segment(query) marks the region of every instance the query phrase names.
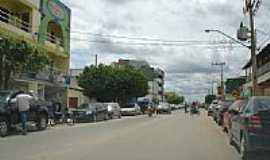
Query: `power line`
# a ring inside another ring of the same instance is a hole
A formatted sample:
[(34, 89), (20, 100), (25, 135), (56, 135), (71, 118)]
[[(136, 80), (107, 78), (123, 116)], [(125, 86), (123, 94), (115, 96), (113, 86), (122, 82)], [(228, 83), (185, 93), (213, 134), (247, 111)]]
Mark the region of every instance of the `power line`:
[(111, 44), (130, 45), (143, 46), (147, 45), (156, 46), (203, 46), (207, 47), (210, 46), (225, 47), (223, 46), (227, 44), (231, 46), (227, 46), (229, 47), (242, 47), (240, 46), (232, 46), (231, 43), (226, 43), (222, 42), (216, 43), (218, 42), (212, 43), (208, 43), (210, 42), (203, 44), (197, 43), (181, 43), (183, 44), (175, 43), (150, 43), (134, 42), (121, 42), (117, 41), (117, 42), (102, 40), (98, 41), (100, 40), (79, 39), (81, 38), (70, 38), (77, 41), (82, 41), (92, 43), (98, 43)]
[(128, 36), (118, 35), (103, 34), (90, 32), (73, 31), (70, 33), (73, 34), (87, 35), (105, 38), (109, 38), (126, 39), (130, 40), (147, 41), (151, 41), (151, 42), (155, 41), (167, 43), (209, 43), (209, 41), (195, 40), (172, 40), (156, 38), (137, 37)]

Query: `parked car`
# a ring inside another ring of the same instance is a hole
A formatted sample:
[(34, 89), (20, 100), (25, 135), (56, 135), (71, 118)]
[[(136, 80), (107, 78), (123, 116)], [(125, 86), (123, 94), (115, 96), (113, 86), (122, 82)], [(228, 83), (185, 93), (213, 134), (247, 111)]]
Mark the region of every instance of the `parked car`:
[(159, 114), (164, 113), (171, 114), (171, 108), (169, 104), (167, 103), (160, 103), (157, 108), (157, 113)]
[(239, 111), (243, 105), (247, 102), (243, 99), (239, 99), (235, 101), (234, 101), (232, 105), (230, 105), (230, 106), (226, 112), (224, 112), (223, 117), (223, 129), (225, 132), (229, 132), (229, 130), (231, 127), (231, 118), (232, 118), (234, 114), (233, 114), (234, 112), (232, 111)]
[(213, 112), (215, 106), (218, 105), (218, 101), (217, 100), (213, 100), (209, 107), (208, 108), (208, 116), (212, 116)]
[(181, 109), (185, 108), (185, 104), (179, 104), (178, 106), (177, 104), (177, 109)]
[(217, 105), (213, 107), (213, 111), (212, 115), (213, 119), (216, 123), (221, 124), (223, 121), (223, 119), (221, 121), (221, 116), (223, 117), (223, 113), (224, 113), (227, 108), (228, 110), (228, 107), (234, 102), (231, 100), (221, 100), (223, 101), (218, 101), (218, 104)]
[(138, 104), (136, 103), (131, 103), (124, 105), (121, 109), (121, 115), (126, 116), (134, 116), (138, 115), (142, 113), (140, 108)]
[[(16, 91), (0, 91), (0, 136), (4, 137), (8, 135), (12, 130), (16, 131), (19, 128), (20, 124), (20, 119), (17, 105), (16, 104), (16, 97), (19, 93)], [(36, 129), (40, 130), (44, 130), (47, 128), (48, 118), (48, 110), (47, 106), (48, 104), (47, 102), (36, 99), (30, 102), (30, 109), (28, 113), (27, 126), (28, 128), (33, 127)]]
[(245, 105), (239, 110), (232, 110), (233, 114), (231, 127), (230, 138), (230, 142), (235, 144), (239, 147), (240, 151), (241, 158), (244, 160), (249, 160), (254, 158), (257, 153), (270, 153), (270, 97), (250, 97)]
[(105, 104), (108, 110), (109, 118), (111, 119), (115, 118), (119, 118), (120, 120), (121, 116), (121, 109), (118, 103), (107, 103)]
[(176, 110), (177, 108), (175, 104), (170, 104), (170, 107), (172, 111)]
[(109, 115), (108, 111), (107, 106), (101, 103), (86, 103), (81, 105), (80, 105), (77, 109), (73, 111), (73, 114), (76, 120), (76, 122), (93, 122), (107, 120), (109, 119)]
[(223, 118), (224, 114), (228, 109), (233, 102), (233, 100), (224, 100), (226, 101), (221, 101), (220, 104), (220, 106), (218, 110), (217, 109), (215, 114), (216, 118), (216, 122), (219, 124), (217, 125), (223, 125)]

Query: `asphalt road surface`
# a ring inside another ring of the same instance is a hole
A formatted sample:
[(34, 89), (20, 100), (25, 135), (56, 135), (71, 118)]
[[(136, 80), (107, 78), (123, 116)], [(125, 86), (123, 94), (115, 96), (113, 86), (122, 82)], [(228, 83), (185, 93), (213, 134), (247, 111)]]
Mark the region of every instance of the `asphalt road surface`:
[(0, 160), (91, 160), (167, 160), (240, 160), (239, 156), (236, 150), (228, 144), (226, 136), (217, 125), (204, 114), (192, 117), (181, 112), (177, 112), (170, 115), (164, 115), (150, 118), (146, 116), (130, 117), (112, 121), (86, 124), (78, 124), (72, 127), (64, 126), (53, 128), (40, 132), (34, 132), (30, 133), (26, 136), (18, 135), (9, 136), (5, 138), (0, 138)]

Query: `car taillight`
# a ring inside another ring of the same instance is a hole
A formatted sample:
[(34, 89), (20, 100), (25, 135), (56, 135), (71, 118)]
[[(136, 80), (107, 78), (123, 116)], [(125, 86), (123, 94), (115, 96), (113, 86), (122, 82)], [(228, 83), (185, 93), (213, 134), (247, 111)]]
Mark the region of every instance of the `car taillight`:
[(249, 117), (248, 130), (252, 132), (257, 131), (258, 128), (259, 130), (262, 126), (262, 122), (260, 117), (256, 115), (252, 115), (254, 116)]

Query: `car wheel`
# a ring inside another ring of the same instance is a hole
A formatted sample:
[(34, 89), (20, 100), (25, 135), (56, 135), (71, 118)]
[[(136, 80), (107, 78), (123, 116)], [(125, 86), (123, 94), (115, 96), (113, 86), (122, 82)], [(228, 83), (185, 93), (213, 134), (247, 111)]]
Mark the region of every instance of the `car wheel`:
[(48, 119), (46, 114), (40, 114), (38, 124), (38, 129), (41, 130), (45, 130), (47, 127), (47, 119)]
[(8, 134), (8, 124), (7, 120), (3, 118), (4, 119), (0, 119), (0, 136), (3, 137), (7, 136)]
[(97, 117), (95, 113), (93, 116), (93, 122), (97, 122)]
[(230, 145), (234, 145), (233, 136), (230, 129), (226, 129), (228, 130), (229, 142)]
[(247, 142), (245, 137), (243, 136), (240, 143), (240, 149), (239, 147), (240, 155), (242, 160), (249, 160), (253, 159), (252, 156), (252, 154), (251, 153), (247, 151)]
[(227, 127), (223, 126), (223, 132), (228, 133)]
[(109, 120), (110, 118), (108, 114), (106, 114), (104, 118), (105, 121)]

